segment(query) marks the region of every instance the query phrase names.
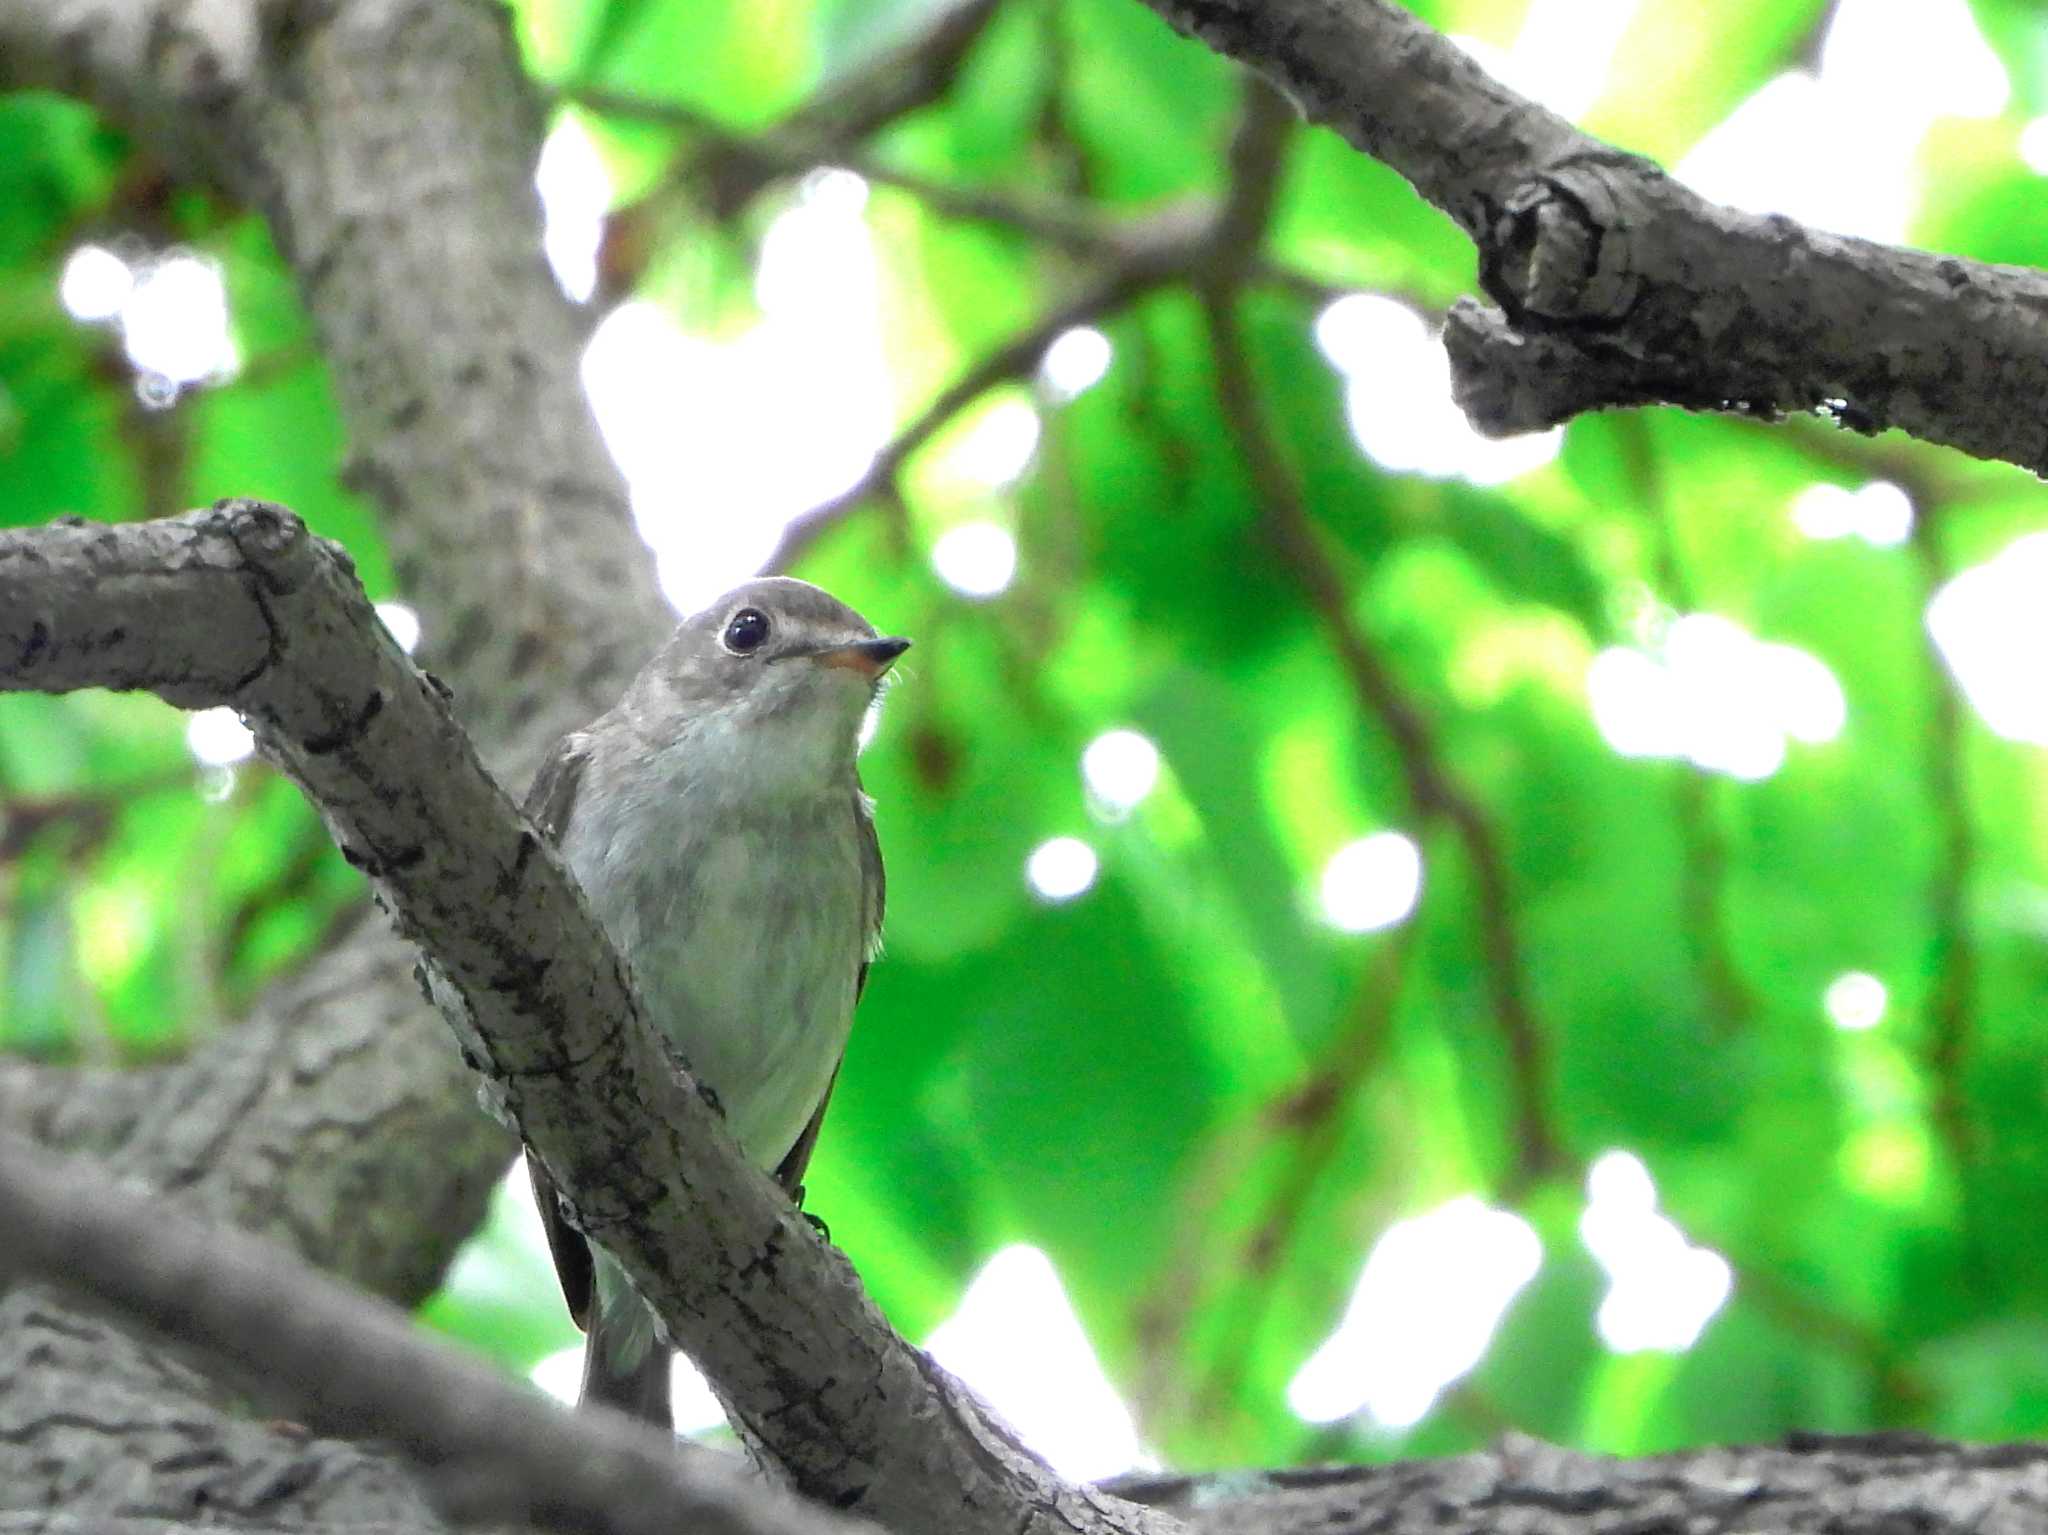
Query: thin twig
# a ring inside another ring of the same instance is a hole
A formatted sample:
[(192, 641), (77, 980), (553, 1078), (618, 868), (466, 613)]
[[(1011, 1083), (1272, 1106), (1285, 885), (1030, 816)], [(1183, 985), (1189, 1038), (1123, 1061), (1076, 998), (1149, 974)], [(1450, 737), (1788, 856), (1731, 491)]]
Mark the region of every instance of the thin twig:
[(1512, 1157), (1504, 1191), (1511, 1196), (1563, 1165), (1560, 1144), (1548, 1112), (1548, 1050), (1528, 995), (1506, 861), (1496, 833), (1481, 807), (1444, 767), (1429, 723), (1392, 674), (1350, 612), (1349, 598), (1303, 506), (1298, 484), (1267, 427), (1231, 298), (1211, 291), (1206, 304), (1223, 414), (1257, 486), (1269, 539), (1321, 618), (1345, 675), (1366, 712), (1379, 721), (1394, 751), (1414, 814), (1424, 823), (1444, 823), (1463, 849), (1472, 879), (1481, 953), (1495, 1023), (1507, 1053), (1512, 1116)]
[[(1939, 853), (1928, 889), (1932, 983), (1927, 1004), (1926, 1066), (1933, 1085), (1931, 1120), (1961, 1183), (1967, 1185), (1977, 1149), (1968, 1106), (1965, 1075), (1975, 1027), (1976, 955), (1966, 904), (1977, 851), (1963, 770), (1964, 707), (1959, 688), (1929, 636), (1926, 640), (1929, 718), (1924, 765), (1939, 838)], [(1950, 576), (1935, 506), (1917, 506), (1911, 542), (1922, 573), (1924, 596), (1929, 600)]]
[[(1725, 898), (1728, 859), (1713, 786), (1702, 770), (1683, 760), (1673, 764), (1672, 805), (1682, 853), (1678, 882), (1680, 925), (1694, 962), (1706, 1014), (1725, 1033), (1736, 1033), (1754, 1021), (1755, 1003), (1742, 976), (1729, 930)], [(1651, 523), (1654, 576), (1669, 600), (1683, 611), (1690, 611), (1696, 606), (1678, 550), (1666, 483), (1644, 418), (1637, 413), (1614, 417), (1626, 462)]]
[(1230, 1274), (1250, 1294), (1249, 1312), (1232, 1328), (1197, 1397), (1197, 1403), (1219, 1403), (1244, 1376), (1281, 1290), (1275, 1279), (1281, 1261), (1301, 1227), (1313, 1195), (1343, 1147), (1357, 1095), (1382, 1065), (1414, 940), (1412, 923), (1394, 933), (1362, 971), (1345, 1021), (1313, 1071), (1282, 1098), (1267, 1107), (1262, 1117), (1270, 1134), (1293, 1148), (1244, 1238)]
[(975, 361), (882, 450), (857, 483), (792, 520), (763, 568), (771, 573), (789, 570), (824, 533), (871, 497), (896, 493), (896, 479), (908, 459), (963, 410), (998, 386), (1030, 375), (1052, 342), (1067, 330), (1102, 319), (1168, 279), (1168, 274), (1147, 264), (1130, 263), (1112, 270), (995, 349)]

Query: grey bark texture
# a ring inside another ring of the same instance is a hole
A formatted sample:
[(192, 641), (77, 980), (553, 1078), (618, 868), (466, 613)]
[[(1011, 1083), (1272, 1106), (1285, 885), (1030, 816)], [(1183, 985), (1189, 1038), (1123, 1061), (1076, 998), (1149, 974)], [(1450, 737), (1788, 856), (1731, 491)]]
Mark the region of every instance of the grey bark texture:
[[(473, 740), (494, 769), (521, 780), (552, 738), (604, 709), (667, 626), (619, 481), (590, 418), (577, 375), (576, 323), (543, 264), (532, 172), (539, 131), (500, 11), (485, 4), (257, 4), (250, 0), (28, 0), (0, 6), (0, 86), (47, 86), (81, 95), (188, 176), (246, 200), (266, 214), (318, 328), (351, 438), (350, 474), (378, 503), (406, 596), (424, 619), (423, 659), (452, 687)], [(411, 948), (373, 919), (238, 1023), (177, 1064), (133, 1074), (54, 1071), (0, 1062), (0, 1122), (106, 1158), (118, 1174), (179, 1195), (189, 1208), (264, 1234), (321, 1267), (404, 1304), (423, 1297), (476, 1221), (513, 1144), (475, 1109), (473, 1083), (416, 990)], [(280, 1433), (246, 1420), (206, 1378), (43, 1291), (21, 1288), (0, 1302), (0, 1502), (73, 1513), (435, 1523), (405, 1471), (352, 1446)]]
[(1173, 26), (1265, 76), (1313, 120), (1394, 168), (1462, 227), (1478, 248), (1481, 283), (1497, 308), (1462, 299), (1445, 326), (1457, 396), (1477, 428), (1499, 435), (1548, 427), (1588, 410), (1660, 403), (1769, 416), (1820, 411), (1866, 433), (1894, 426), (1921, 438), (2048, 474), (2048, 435), (2035, 410), (2048, 387), (2048, 276), (2031, 269), (1985, 264), (1822, 233), (1781, 217), (1759, 217), (1707, 202), (1652, 163), (1600, 142), (1493, 80), (1468, 54), (1389, 0), (1143, 0)]
[(31, 1276), (61, 1285), (87, 1273), (95, 1300), (152, 1329), (169, 1348), (200, 1351), (261, 1403), (341, 1438), (392, 1441), (429, 1472), (426, 1483), (442, 1513), (466, 1523), (511, 1522), (596, 1535), (661, 1535), (683, 1521), (708, 1535), (852, 1535), (863, 1526), (769, 1487), (736, 1457), (685, 1446), (614, 1414), (570, 1413), (465, 1352), (426, 1337), (403, 1311), (310, 1269), (277, 1247), (228, 1228), (182, 1217), (140, 1191), (121, 1189), (17, 1137), (0, 1134), (0, 1227), (9, 1233), (0, 1255), (0, 1277)]

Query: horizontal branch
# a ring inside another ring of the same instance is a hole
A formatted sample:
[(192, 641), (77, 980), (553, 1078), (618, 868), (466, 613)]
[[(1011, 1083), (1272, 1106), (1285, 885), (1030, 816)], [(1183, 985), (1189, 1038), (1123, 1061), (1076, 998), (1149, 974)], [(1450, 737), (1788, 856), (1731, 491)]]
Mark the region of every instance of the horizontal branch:
[(15, 1136), (0, 1134), (0, 1277), (67, 1286), (220, 1362), (265, 1405), (297, 1414), (313, 1429), (349, 1438), (391, 1440), (436, 1473), (431, 1482), (445, 1513), (469, 1523), (510, 1522), (609, 1535), (661, 1535), (682, 1525), (719, 1535), (830, 1535), (860, 1526), (772, 1489), (733, 1457), (685, 1446), (617, 1414), (573, 1413), (419, 1328), (398, 1308), (343, 1285), (255, 1237), (190, 1218)]
[(1650, 162), (1606, 145), (1492, 79), (1464, 51), (1389, 0), (1143, 0), (1173, 26), (1267, 76), (1310, 117), (1392, 167), (1462, 226), (1478, 247), (1481, 284), (1498, 309), (1462, 300), (1445, 329), (1456, 393), (1477, 427), (1498, 434), (1541, 429), (1591, 409), (1661, 403), (1764, 415), (1821, 411), (1862, 432), (1897, 427), (1924, 439), (2048, 473), (2048, 437), (2034, 408), (2048, 390), (2048, 274), (1880, 245), (1710, 203)]
[(799, 1493), (874, 1517), (905, 1535), (999, 1529), (1011, 1535), (1170, 1530), (1160, 1517), (1058, 1479), (954, 1381), (887, 1327), (846, 1262), (735, 1149), (716, 1112), (643, 1019), (622, 965), (552, 850), (484, 771), (437, 686), (413, 666), (377, 621), (344, 555), (276, 506), (238, 500), (173, 520), (115, 528), (77, 523), (0, 533), (0, 689), (145, 688), (187, 705), (227, 704), (245, 715), (263, 748), (316, 803), (346, 856), (373, 880), (404, 934), (423, 945), (461, 999), (458, 1026), (495, 1096), (569, 1198), (581, 1225), (616, 1255), (678, 1341), (717, 1384), (741, 1432), (773, 1453)]

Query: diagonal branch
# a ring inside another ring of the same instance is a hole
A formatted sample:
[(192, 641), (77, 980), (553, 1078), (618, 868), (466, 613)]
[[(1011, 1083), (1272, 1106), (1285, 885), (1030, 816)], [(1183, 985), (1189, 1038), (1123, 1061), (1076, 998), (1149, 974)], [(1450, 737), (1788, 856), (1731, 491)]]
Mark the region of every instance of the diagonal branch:
[[(770, 133), (783, 139), (844, 146), (863, 142), (887, 126), (941, 99), (950, 89), (966, 59), (999, 9), (1001, 0), (955, 0), (940, 9), (922, 29), (825, 86), (774, 125)], [(711, 187), (711, 211), (720, 219), (730, 218), (783, 170), (773, 159), (754, 158), (746, 141), (730, 138), (711, 144), (689, 170)]]
[(1171, 1522), (1057, 1478), (953, 1380), (888, 1328), (845, 1261), (733, 1147), (715, 1111), (642, 1017), (623, 967), (553, 852), (484, 771), (437, 686), (411, 664), (378, 622), (342, 554), (312, 538), (288, 512), (258, 502), (231, 502), (175, 520), (116, 528), (75, 523), (0, 535), (0, 689), (147, 688), (181, 705), (228, 704), (245, 714), (264, 749), (314, 800), (346, 856), (372, 880), (403, 932), (433, 954), (450, 1019), (496, 1100), (569, 1197), (582, 1227), (615, 1254), (677, 1340), (717, 1383), (741, 1433), (773, 1454), (799, 1493), (885, 1521), (904, 1535), (998, 1529), (1018, 1535), (1170, 1531)]
[(1821, 411), (1863, 432), (1897, 427), (1929, 440), (2048, 473), (2048, 442), (2034, 408), (2048, 390), (2048, 275), (1824, 234), (1780, 216), (1759, 217), (1709, 203), (1651, 163), (1602, 143), (1493, 80), (1455, 44), (1388, 0), (1143, 0), (1172, 26), (1270, 78), (1306, 115), (1392, 167), (1465, 229), (1478, 248), (1481, 283), (1497, 310), (1467, 298), (1453, 309), (1445, 334), (1460, 400), (1478, 427), (1498, 434), (1544, 428), (1588, 410), (1660, 402), (1765, 415)]

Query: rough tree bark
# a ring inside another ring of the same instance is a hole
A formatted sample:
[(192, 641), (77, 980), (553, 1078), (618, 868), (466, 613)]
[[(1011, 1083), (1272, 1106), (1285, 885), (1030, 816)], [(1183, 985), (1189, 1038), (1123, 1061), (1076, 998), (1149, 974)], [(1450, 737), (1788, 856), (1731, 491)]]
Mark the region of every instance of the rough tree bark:
[[(83, 95), (186, 173), (261, 208), (301, 281), (352, 437), (350, 476), (377, 498), (406, 595), (424, 617), (423, 657), (451, 686), (472, 737), (493, 768), (520, 782), (551, 738), (603, 709), (666, 625), (618, 479), (589, 416), (576, 372), (575, 323), (543, 263), (532, 171), (537, 129), (502, 19), (490, 6), (62, 3), (0, 7), (0, 84), (49, 86)], [(510, 1140), (475, 1110), (472, 1087), (412, 980), (413, 953), (375, 919), (185, 1062), (128, 1077), (0, 1066), (0, 1114), (276, 1241), (332, 1272), (404, 1302), (430, 1290), (510, 1157)], [(0, 1484), (10, 1505), (184, 1518), (198, 1509), (274, 1519), (432, 1519), (406, 1474), (350, 1446), (282, 1434), (237, 1415), (208, 1380), (47, 1293), (25, 1288), (0, 1301)]]
[[(575, 376), (576, 324), (542, 266), (531, 170), (538, 129), (499, 12), (473, 0), (20, 0), (0, 9), (0, 84), (52, 86), (90, 100), (189, 176), (228, 190), (268, 218), (318, 327), (352, 437), (349, 477), (379, 503), (405, 591), (426, 621), (421, 660), (453, 687), (457, 713), (484, 764), (516, 785), (548, 739), (599, 711), (659, 634), (665, 617)], [(1382, 0), (1147, 1), (1175, 24), (1263, 71), (1306, 111), (1396, 167), (1473, 234), (1496, 311), (1462, 307), (1448, 332), (1463, 390), (1481, 422), (1506, 431), (1645, 399), (1770, 411), (1819, 408), (2042, 469), (2048, 460), (2027, 408), (2048, 378), (2040, 276), (1888, 250), (1709, 208), (1657, 172), (1506, 93), (1448, 44)], [(373, 919), (234, 1029), (175, 1066), (132, 1076), (0, 1067), (0, 1122), (104, 1162), (193, 1212), (248, 1228), (345, 1280), (405, 1303), (432, 1284), (510, 1150), (480, 1114), (442, 1026), (419, 1008), (408, 950)], [(871, 1495), (914, 1530), (976, 1473), (1002, 1484), (981, 1517), (1032, 1507), (1045, 1522), (1146, 1524), (1111, 1501), (1041, 1482), (943, 1381), (863, 1323), (849, 1276), (749, 1179), (721, 1170), (692, 1103), (655, 1064), (605, 1035), (609, 1064), (683, 1131), (628, 1113), (602, 1131), (643, 1145), (642, 1180), (611, 1183), (544, 1102), (533, 1122), (571, 1187), (648, 1283), (683, 1308), (753, 1257), (777, 1300), (708, 1363), (745, 1415), (797, 1400), (799, 1427), (776, 1426), (813, 1491), (868, 1496), (869, 1382), (889, 1378), (945, 1414), (922, 1500), (907, 1485)], [(442, 1528), (413, 1470), (383, 1452), (250, 1419), (206, 1368), (44, 1288), (0, 1301), (0, 1503), (0, 1529), (167, 1530), (221, 1517), (268, 1530)], [(1624, 1465), (1524, 1444), (1430, 1466), (1129, 1482), (1121, 1490), (1204, 1529), (1514, 1528), (2039, 1529), (2048, 1525), (2040, 1456), (1890, 1439), (1702, 1453)], [(665, 1242), (682, 1186), (725, 1213), (708, 1271), (687, 1268)], [(450, 835), (519, 862), (517, 828), (488, 797)], [(343, 678), (352, 695), (438, 704), (392, 653), (384, 681)], [(188, 658), (224, 691), (243, 676), (219, 647)], [(596, 942), (578, 949), (591, 986), (617, 986)], [(321, 732), (280, 730), (302, 769)], [(799, 1315), (853, 1352), (811, 1351)], [(404, 875), (374, 841), (358, 849), (377, 873)], [(556, 901), (560, 876), (544, 853), (528, 857)], [(804, 1375), (866, 1356), (876, 1372)], [(68, 549), (98, 535), (58, 529)]]

